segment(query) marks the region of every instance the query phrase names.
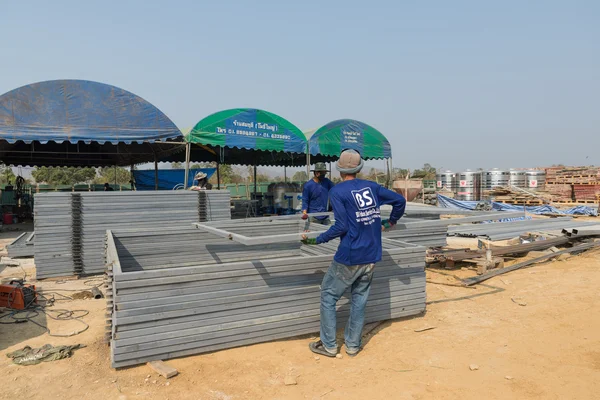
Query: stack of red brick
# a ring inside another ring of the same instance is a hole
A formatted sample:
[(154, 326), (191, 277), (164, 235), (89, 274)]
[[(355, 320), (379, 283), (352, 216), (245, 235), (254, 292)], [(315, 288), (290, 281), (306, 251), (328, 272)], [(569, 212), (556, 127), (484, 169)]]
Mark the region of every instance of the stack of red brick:
[(552, 167), (546, 169), (546, 190), (553, 195), (553, 201), (560, 202), (590, 202), (597, 201), (600, 196), (600, 167)]
[(577, 201), (595, 201), (600, 194), (600, 184), (596, 185), (588, 184), (584, 185), (580, 184), (574, 184), (573, 187), (573, 192), (574, 196)]

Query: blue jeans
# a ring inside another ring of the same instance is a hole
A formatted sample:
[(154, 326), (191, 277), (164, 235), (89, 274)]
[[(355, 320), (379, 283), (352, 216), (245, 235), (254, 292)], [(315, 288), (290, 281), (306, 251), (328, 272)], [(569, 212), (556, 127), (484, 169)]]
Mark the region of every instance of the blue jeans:
[(364, 315), (373, 275), (374, 264), (347, 266), (333, 261), (326, 274), (321, 285), (320, 326), (320, 338), (326, 350), (332, 353), (337, 353), (336, 332), (336, 304), (346, 290), (351, 286), (351, 302), (350, 315), (345, 328), (345, 340), (346, 350), (351, 353), (359, 350), (361, 345), (362, 331), (364, 324)]

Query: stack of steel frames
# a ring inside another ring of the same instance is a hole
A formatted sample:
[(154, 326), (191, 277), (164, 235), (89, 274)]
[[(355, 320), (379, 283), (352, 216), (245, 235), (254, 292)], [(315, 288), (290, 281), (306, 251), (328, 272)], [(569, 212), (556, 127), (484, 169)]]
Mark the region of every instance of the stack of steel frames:
[(71, 193), (48, 193), (40, 194), (35, 195), (34, 212), (34, 229), (35, 233), (34, 254), (36, 269), (36, 279), (74, 275), (75, 268), (72, 253), (72, 238)]
[[(34, 248), (39, 245), (51, 254), (62, 254), (63, 248), (68, 248), (69, 259), (62, 260), (60, 268), (47, 269), (47, 262), (43, 257), (40, 265), (36, 257), (37, 279), (55, 276), (102, 274), (105, 269), (104, 260), (105, 246), (104, 239), (107, 230), (112, 229), (143, 231), (158, 227), (163, 230), (190, 226), (192, 222), (222, 219), (230, 219), (229, 191), (209, 191), (199, 192), (195, 191), (119, 192), (110, 192), (94, 192), (66, 193), (60, 198), (62, 202), (61, 207), (71, 210), (52, 231), (59, 235), (53, 242), (56, 246), (56, 250), (51, 246), (47, 246), (46, 242), (50, 237), (44, 235), (43, 239), (37, 238)], [(36, 216), (35, 225), (37, 230), (38, 222), (44, 222), (46, 217), (45, 212), (52, 212), (52, 208), (42, 207), (38, 210), (39, 199), (43, 206), (47, 198), (54, 199), (54, 194), (36, 194)]]
[(440, 224), (436, 225), (419, 227), (420, 226), (411, 227), (410, 222), (418, 222), (421, 220), (414, 218), (403, 218), (399, 221), (407, 226), (406, 229), (394, 229), (383, 232), (383, 237), (398, 240), (431, 248), (438, 247), (442, 247), (447, 245), (447, 238), (448, 226), (444, 224)]
[(6, 247), (7, 249), (8, 256), (12, 258), (29, 257), (34, 257), (34, 240), (35, 236), (34, 232), (24, 232), (16, 239)]
[(463, 225), (453, 226), (449, 228), (448, 235), (468, 237), (486, 237), (493, 241), (498, 240), (507, 240), (531, 232), (550, 233), (559, 235), (563, 229), (570, 229), (596, 225), (598, 224), (594, 222), (574, 220), (570, 217), (562, 217), (558, 218), (538, 219), (527, 220), (492, 223)]
[[(223, 349), (318, 332), (319, 328), (320, 283), (333, 258), (337, 243), (313, 246), (300, 245), (297, 241), (250, 246), (233, 243), (227, 239), (194, 229), (178, 231), (155, 233), (107, 232), (108, 337), (110, 341), (112, 366), (116, 368)], [(384, 259), (377, 264), (366, 312), (366, 323), (422, 313), (425, 309), (425, 248), (384, 238), (383, 245)], [(350, 303), (347, 292), (338, 304), (338, 326), (342, 327), (348, 316)], [(290, 225), (289, 230), (299, 229)]]
[(199, 221), (214, 221), (231, 219), (231, 199), (230, 192), (227, 190), (219, 191), (221, 190), (208, 190), (204, 191), (199, 191), (199, 198), (198, 207)]

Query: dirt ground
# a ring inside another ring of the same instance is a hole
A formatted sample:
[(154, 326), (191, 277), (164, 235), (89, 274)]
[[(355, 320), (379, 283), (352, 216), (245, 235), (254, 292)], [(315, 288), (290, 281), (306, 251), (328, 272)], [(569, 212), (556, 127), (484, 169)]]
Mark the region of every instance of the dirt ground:
[[(474, 288), (447, 286), (457, 282), (453, 275), (465, 277), (475, 275), (472, 269), (428, 270), (428, 303), (426, 315), (386, 322), (368, 335), (365, 349), (357, 358), (328, 359), (324, 357), (317, 358), (308, 350), (309, 336), (167, 361), (181, 373), (167, 381), (144, 365), (117, 371), (110, 368), (108, 348), (103, 342), (105, 304), (103, 300), (57, 301), (54, 308), (90, 311), (82, 320), (91, 326), (86, 332), (69, 338), (50, 337), (40, 328), (30, 323), (0, 326), (0, 349), (3, 354), (28, 345), (35, 347), (48, 343), (56, 345), (81, 343), (88, 347), (76, 351), (73, 358), (31, 366), (16, 366), (7, 357), (0, 357), (1, 399), (181, 399), (538, 399), (599, 399), (600, 390), (600, 251), (572, 257), (565, 261), (554, 261), (494, 278)], [(89, 289), (90, 282), (77, 280), (65, 282), (37, 282), (49, 297), (54, 290)], [(68, 333), (79, 329), (83, 326), (72, 321), (60, 322), (49, 320), (47, 325), (53, 333)], [(0, 273), (0, 277), (33, 275), (33, 263), (25, 261), (22, 267), (9, 267)], [(294, 377), (296, 385), (284, 385), (285, 377)], [(0, 235), (0, 247), (7, 243), (9, 234)], [(435, 328), (420, 332), (414, 331), (427, 327)], [(67, 296), (75, 292), (60, 291)], [(35, 320), (45, 323), (43, 316)]]

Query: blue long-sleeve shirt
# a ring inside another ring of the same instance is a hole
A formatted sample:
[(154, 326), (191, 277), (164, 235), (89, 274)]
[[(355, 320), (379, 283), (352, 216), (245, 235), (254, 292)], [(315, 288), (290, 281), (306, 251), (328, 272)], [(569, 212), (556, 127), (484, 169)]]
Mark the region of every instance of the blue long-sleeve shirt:
[[(318, 183), (312, 179), (305, 183), (302, 195), (302, 210), (305, 210), (309, 213), (326, 212), (328, 211), (328, 204), (329, 192), (334, 186), (333, 182), (326, 178), (324, 178)], [(319, 219), (323, 219), (327, 217), (316, 217)]]
[(338, 184), (329, 192), (331, 205), (332, 205), (335, 218), (335, 224), (316, 238), (318, 244), (340, 237), (341, 241), (334, 258), (336, 262), (349, 266), (355, 265), (375, 263), (382, 259), (382, 234), (380, 206), (385, 204), (393, 206), (389, 221), (395, 224), (404, 214), (406, 202), (403, 196), (387, 189), (374, 182), (360, 179), (353, 179)]

